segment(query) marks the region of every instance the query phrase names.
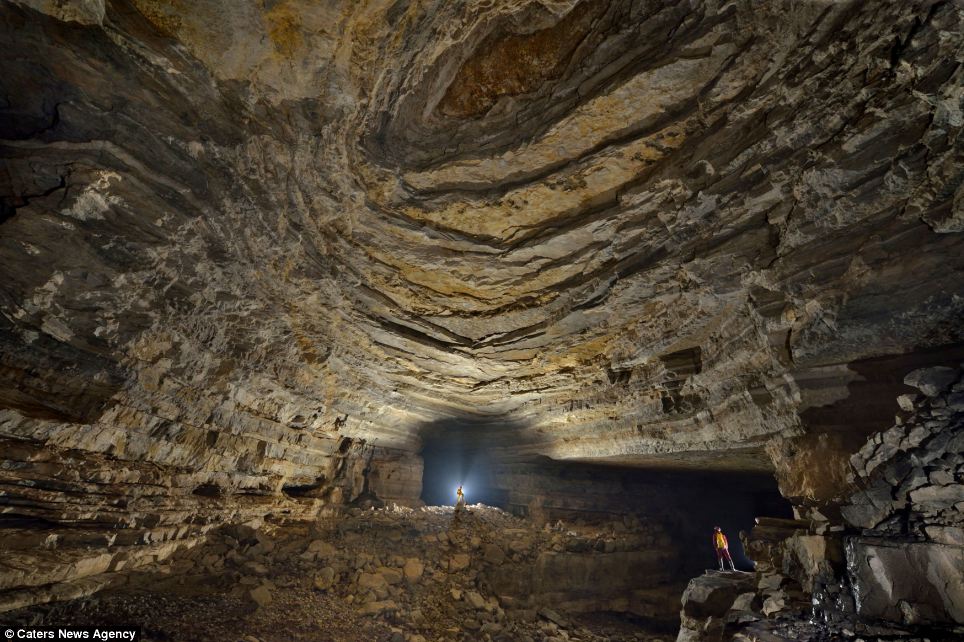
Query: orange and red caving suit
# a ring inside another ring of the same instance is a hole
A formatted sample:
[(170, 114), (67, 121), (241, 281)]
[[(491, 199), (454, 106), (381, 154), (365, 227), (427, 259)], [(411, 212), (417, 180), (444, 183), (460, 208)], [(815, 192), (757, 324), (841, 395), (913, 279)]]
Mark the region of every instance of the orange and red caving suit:
[(714, 532), (713, 537), (714, 547), (716, 551), (717, 559), (721, 561), (721, 560), (725, 559), (732, 564), (732, 560), (728, 548), (728, 541), (725, 535), (721, 532)]

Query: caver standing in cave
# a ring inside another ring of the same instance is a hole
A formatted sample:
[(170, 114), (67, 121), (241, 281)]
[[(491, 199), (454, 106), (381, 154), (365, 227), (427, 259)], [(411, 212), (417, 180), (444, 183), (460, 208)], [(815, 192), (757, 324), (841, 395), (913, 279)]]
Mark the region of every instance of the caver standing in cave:
[(462, 511), (465, 507), (465, 502), (463, 490), (461, 484), (457, 490), (457, 501), (455, 507), (455, 511), (458, 512)]
[(731, 571), (736, 571), (734, 564), (728, 548), (728, 541), (726, 537), (719, 526), (714, 527), (713, 542), (719, 564), (720, 570), (724, 570), (723, 560), (726, 559)]

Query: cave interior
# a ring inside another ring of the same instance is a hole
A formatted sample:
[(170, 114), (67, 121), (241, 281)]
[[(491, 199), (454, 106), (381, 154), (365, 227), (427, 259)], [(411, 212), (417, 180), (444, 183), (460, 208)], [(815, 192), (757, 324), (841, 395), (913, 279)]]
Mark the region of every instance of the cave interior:
[[(139, 640), (345, 641), (663, 641), (958, 640), (964, 629), (964, 3), (944, 0), (734, 0), (271, 0), (5, 0), (0, 9), (0, 395), (0, 628), (19, 636), (48, 627), (135, 627)], [(716, 525), (727, 535), (735, 569), (725, 569), (711, 538)]]

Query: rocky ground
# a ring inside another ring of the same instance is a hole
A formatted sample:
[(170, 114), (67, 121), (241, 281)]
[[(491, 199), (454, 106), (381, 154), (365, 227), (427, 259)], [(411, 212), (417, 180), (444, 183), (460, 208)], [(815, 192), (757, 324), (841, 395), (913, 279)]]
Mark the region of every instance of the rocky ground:
[(835, 513), (825, 516), (813, 508), (796, 510), (808, 519), (757, 518), (755, 527), (744, 537), (744, 548), (755, 561), (755, 574), (708, 573), (691, 581), (683, 594), (679, 642), (774, 641), (821, 642), (825, 640), (867, 640), (911, 641), (964, 640), (964, 387), (964, 363), (959, 367), (938, 367), (914, 370), (906, 375), (903, 383), (919, 391), (899, 397), (900, 410), (890, 428), (874, 435), (850, 458), (851, 482), (856, 490)]
[(774, 577), (766, 573), (758, 574), (709, 571), (702, 576), (692, 579), (684, 594), (682, 614), (683, 625), (676, 642), (717, 641), (748, 642), (952, 642), (964, 639), (964, 630), (960, 627), (919, 626), (913, 627), (879, 620), (829, 621), (815, 614), (815, 605), (801, 595), (783, 596), (776, 600), (772, 594), (785, 591), (770, 589), (771, 596), (764, 599), (765, 586)]
[(258, 530), (240, 525), (217, 530), (203, 545), (179, 551), (156, 572), (133, 574), (126, 585), (80, 601), (33, 607), (1, 616), (0, 623), (77, 625), (134, 624), (141, 626), (144, 641), (234, 640), (246, 642), (390, 640), (394, 642), (416, 642), (432, 640), (495, 640), (650, 641), (674, 639), (675, 631), (646, 620), (615, 613), (572, 613), (537, 602), (526, 595), (503, 594), (489, 581), (515, 566), (525, 574), (545, 556), (574, 550), (602, 556), (638, 542), (624, 525), (590, 526), (559, 523), (542, 529), (498, 509), (477, 505), (457, 516), (450, 507), (359, 509), (308, 524), (271, 525)]

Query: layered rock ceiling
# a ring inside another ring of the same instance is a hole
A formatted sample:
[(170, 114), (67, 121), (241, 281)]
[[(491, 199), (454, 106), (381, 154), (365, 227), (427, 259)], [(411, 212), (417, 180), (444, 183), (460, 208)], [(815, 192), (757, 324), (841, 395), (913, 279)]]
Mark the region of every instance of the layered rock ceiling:
[(17, 0), (0, 5), (4, 59), (0, 76), (0, 410), (2, 509), (8, 521), (176, 530), (201, 521), (196, 505), (219, 496), (217, 519), (345, 501), (370, 492), (385, 498), (418, 498), (421, 439), (428, 427), (456, 420), (518, 454), (633, 466), (776, 471), (783, 491), (801, 506), (825, 504), (848, 494), (848, 460), (873, 432), (890, 426), (909, 370), (964, 360), (964, 149), (961, 145), (964, 7), (958, 2), (554, 0), (465, 1)]

